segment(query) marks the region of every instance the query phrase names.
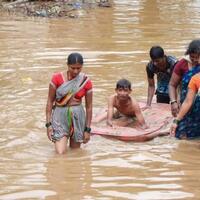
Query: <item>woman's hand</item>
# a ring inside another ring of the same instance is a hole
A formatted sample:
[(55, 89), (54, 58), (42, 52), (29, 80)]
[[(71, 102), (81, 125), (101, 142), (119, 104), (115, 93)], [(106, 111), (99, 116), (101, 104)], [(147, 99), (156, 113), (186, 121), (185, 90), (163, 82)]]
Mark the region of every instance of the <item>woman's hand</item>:
[(84, 145), (86, 143), (90, 140), (90, 133), (89, 133), (85, 131), (84, 133), (84, 137), (83, 141)]
[(53, 141), (52, 136), (53, 130), (51, 126), (47, 128), (47, 135), (49, 140), (52, 141)]
[(176, 117), (178, 113), (179, 109), (178, 103), (176, 102), (175, 102), (171, 104), (171, 111), (173, 116)]

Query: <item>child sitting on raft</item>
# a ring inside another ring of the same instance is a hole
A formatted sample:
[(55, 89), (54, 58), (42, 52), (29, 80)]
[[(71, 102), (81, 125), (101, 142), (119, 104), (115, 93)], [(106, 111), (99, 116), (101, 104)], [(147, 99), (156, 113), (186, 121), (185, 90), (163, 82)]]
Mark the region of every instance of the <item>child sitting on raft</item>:
[(141, 128), (146, 129), (147, 127), (139, 105), (135, 99), (130, 96), (131, 91), (132, 93), (131, 85), (130, 81), (129, 81), (125, 79), (119, 79), (121, 80), (117, 81), (115, 91), (116, 93), (112, 95), (108, 98), (108, 107), (105, 113), (94, 119), (93, 118), (93, 122), (98, 122), (106, 118), (107, 122), (107, 125), (112, 127), (116, 125), (117, 126), (127, 126), (131, 124), (132, 122), (137, 120), (137, 122)]
[[(125, 79), (120, 79), (116, 84), (115, 92), (117, 92), (115, 94), (109, 97), (108, 102), (107, 124), (107, 125), (112, 126), (113, 126), (113, 119), (117, 119), (121, 117), (124, 117), (128, 119), (126, 120), (125, 120), (123, 125), (126, 126), (136, 118), (140, 126), (145, 129), (147, 128), (145, 121), (140, 109), (139, 105), (135, 99), (130, 96), (131, 91), (132, 93), (131, 85), (130, 81), (129, 81)], [(116, 110), (113, 109), (115, 108)]]
[[(149, 122), (148, 127), (145, 121), (141, 110), (146, 109), (144, 106), (144, 103), (139, 106), (139, 104), (136, 99), (131, 97), (130, 95), (132, 91), (130, 81), (125, 79), (121, 79), (116, 82), (115, 93), (108, 98), (108, 107), (99, 112), (96, 110), (97, 115), (93, 117), (92, 122), (92, 133), (94, 134), (106, 136), (115, 138), (124, 141), (145, 142), (154, 139), (155, 137), (162, 136), (170, 134), (168, 128), (169, 121), (172, 117), (169, 109), (169, 105), (165, 104), (155, 104), (144, 112), (146, 116), (146, 121)], [(158, 120), (157, 114), (163, 111), (163, 113)], [(107, 126), (105, 126), (105, 121), (107, 122)], [(142, 105), (142, 108), (139, 107)], [(155, 117), (155, 120), (152, 119)]]

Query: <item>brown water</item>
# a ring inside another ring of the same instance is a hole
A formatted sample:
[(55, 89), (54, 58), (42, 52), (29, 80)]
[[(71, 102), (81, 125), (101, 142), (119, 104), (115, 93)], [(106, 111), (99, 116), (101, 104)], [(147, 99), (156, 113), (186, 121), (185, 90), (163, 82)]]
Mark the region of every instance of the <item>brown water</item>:
[(169, 137), (157, 138), (152, 141), (144, 143), (127, 143), (115, 140), (111, 140), (98, 136), (93, 136), (89, 144), (83, 145), (82, 149), (74, 151), (69, 150), (65, 156), (59, 156), (55, 154), (53, 145), (47, 139), (44, 126), (45, 120), (45, 107), (49, 81), (53, 72), (62, 70), (66, 68), (65, 61), (67, 55), (74, 51), (81, 52), (85, 59), (85, 66), (84, 71), (89, 74), (94, 84), (94, 106), (104, 106), (107, 96), (112, 93), (116, 80), (122, 77), (132, 80), (133, 86), (133, 93), (137, 99), (146, 99), (147, 86), (145, 66), (149, 59), (148, 54), (149, 49), (152, 45), (159, 44), (164, 47), (166, 53), (179, 57), (183, 55), (187, 45), (192, 39), (199, 37), (200, 23), (200, 17), (199, 13), (200, 5), (199, 0), (178, 0), (174, 1), (148, 0), (113, 0), (113, 8), (102, 8), (91, 10), (79, 10), (75, 12), (80, 17), (73, 19), (50, 19), (13, 17), (0, 13), (0, 84), (1, 88), (0, 101), (0, 200), (42, 199), (53, 200), (75, 200), (79, 199), (90, 200), (97, 199), (102, 200), (121, 199), (148, 200), (200, 199), (200, 158), (200, 145), (198, 141), (180, 141)]

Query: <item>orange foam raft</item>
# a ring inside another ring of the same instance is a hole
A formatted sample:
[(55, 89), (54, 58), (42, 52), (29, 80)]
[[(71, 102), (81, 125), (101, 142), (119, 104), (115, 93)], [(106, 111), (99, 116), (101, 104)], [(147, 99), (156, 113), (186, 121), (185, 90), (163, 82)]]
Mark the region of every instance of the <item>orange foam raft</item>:
[(140, 106), (143, 111), (142, 112), (146, 122), (148, 124), (149, 128), (144, 130), (138, 125), (137, 121), (131, 123), (130, 126), (126, 127), (116, 126), (118, 127), (110, 127), (106, 125), (106, 121), (105, 119), (99, 120), (101, 118), (102, 112), (100, 112), (93, 117), (93, 122), (91, 128), (92, 128), (92, 132), (90, 133), (94, 134), (117, 139), (124, 141), (127, 141), (142, 142), (150, 140), (156, 137), (165, 135), (169, 134), (170, 128), (171, 123), (173, 118), (171, 114), (170, 105), (168, 104), (164, 104), (156, 103), (152, 104), (151, 108), (144, 109), (144, 103), (140, 103)]

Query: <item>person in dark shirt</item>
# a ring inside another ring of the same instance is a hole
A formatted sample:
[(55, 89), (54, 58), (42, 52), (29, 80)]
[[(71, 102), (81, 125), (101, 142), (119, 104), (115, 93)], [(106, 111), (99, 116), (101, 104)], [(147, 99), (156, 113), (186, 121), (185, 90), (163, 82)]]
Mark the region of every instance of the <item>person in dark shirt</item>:
[[(149, 54), (150, 54), (151, 61), (147, 64), (146, 69), (148, 81), (148, 88), (147, 107), (151, 106), (153, 95), (156, 94), (156, 102), (159, 103), (168, 103), (168, 105), (170, 101), (168, 89), (168, 85), (175, 65), (177, 63), (177, 59), (174, 57), (165, 55), (163, 48), (159, 46), (153, 46), (150, 50)], [(155, 81), (154, 77), (155, 73), (157, 76), (157, 87), (155, 90)]]

